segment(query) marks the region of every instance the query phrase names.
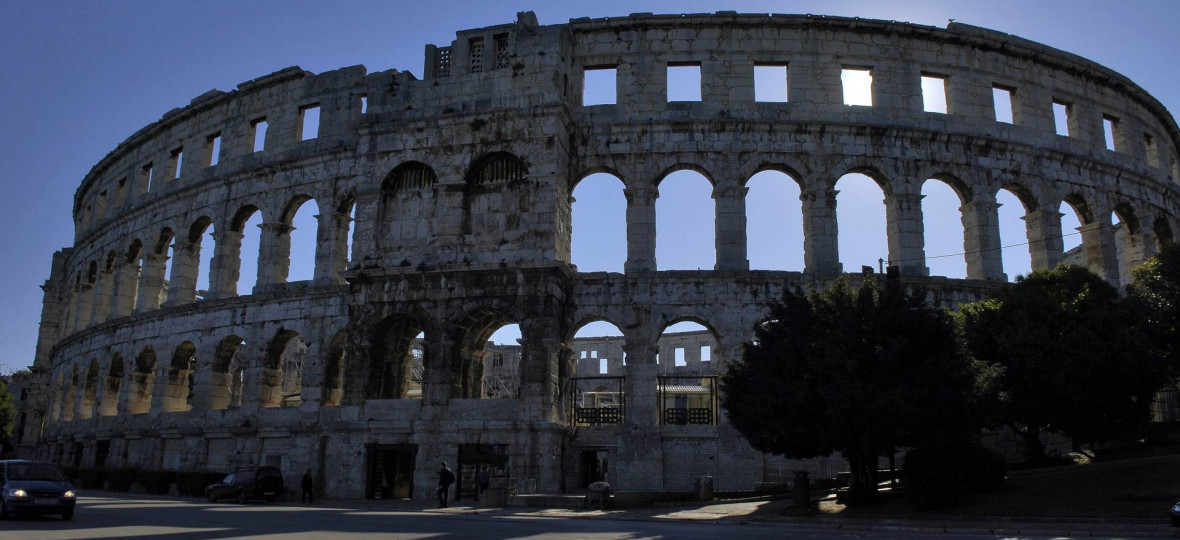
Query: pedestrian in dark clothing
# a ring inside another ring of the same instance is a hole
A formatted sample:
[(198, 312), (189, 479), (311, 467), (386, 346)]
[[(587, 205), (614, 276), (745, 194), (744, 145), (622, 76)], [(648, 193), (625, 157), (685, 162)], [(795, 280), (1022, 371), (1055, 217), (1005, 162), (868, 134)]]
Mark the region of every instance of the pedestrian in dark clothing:
[(481, 466), (476, 475), (477, 500), (482, 504), (482, 495), (488, 488), (490, 484), (490, 476), (487, 469), (487, 466)]
[(308, 468), (305, 474), (302, 478), (301, 485), (302, 491), (301, 502), (314, 503), (312, 492), (314, 484), (310, 468)]
[(449, 491), (450, 485), (455, 482), (455, 474), (447, 467), (447, 463), (443, 460), (442, 467), (438, 472), (439, 481), (438, 485), (437, 494), (439, 501), (439, 508), (445, 508), (448, 506)]

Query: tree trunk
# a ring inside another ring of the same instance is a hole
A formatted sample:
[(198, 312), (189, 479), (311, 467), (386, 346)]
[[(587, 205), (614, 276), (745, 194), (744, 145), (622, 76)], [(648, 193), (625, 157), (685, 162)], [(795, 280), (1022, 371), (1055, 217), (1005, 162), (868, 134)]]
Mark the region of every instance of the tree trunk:
[(875, 481), (876, 473), (876, 456), (871, 456), (858, 450), (848, 450), (844, 452), (850, 466), (850, 480), (848, 505), (857, 505), (869, 503), (875, 500), (877, 492), (877, 486)]
[(1026, 461), (1030, 463), (1036, 463), (1045, 460), (1045, 448), (1039, 436), (1040, 434), (1039, 430), (1029, 428), (1021, 429), (1015, 426), (1009, 425), (1015, 432), (1022, 437), (1024, 444), (1024, 450)]

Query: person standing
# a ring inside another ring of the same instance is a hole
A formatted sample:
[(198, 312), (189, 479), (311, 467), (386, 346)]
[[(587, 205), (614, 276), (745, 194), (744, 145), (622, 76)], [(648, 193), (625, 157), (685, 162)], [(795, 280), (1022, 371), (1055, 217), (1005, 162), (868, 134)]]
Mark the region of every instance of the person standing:
[(438, 472), (439, 481), (438, 485), (437, 494), (440, 508), (446, 508), (448, 505), (449, 491), (450, 485), (455, 482), (455, 474), (447, 467), (447, 463), (443, 460), (442, 467)]
[(481, 504), (483, 503), (482, 499), (482, 495), (488, 488), (490, 484), (490, 476), (486, 465), (480, 467), (476, 475), (477, 501)]
[(302, 478), (301, 485), (302, 491), (301, 502), (314, 503), (312, 494), (314, 483), (310, 468), (308, 468)]

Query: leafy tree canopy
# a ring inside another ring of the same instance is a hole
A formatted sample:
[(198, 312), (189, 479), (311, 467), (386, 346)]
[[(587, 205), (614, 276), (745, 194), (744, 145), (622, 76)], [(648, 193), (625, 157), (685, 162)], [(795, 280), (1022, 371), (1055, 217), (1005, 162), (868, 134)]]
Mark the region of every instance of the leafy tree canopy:
[(1173, 377), (1180, 376), (1180, 244), (1170, 244), (1153, 257), (1132, 272), (1134, 281), (1128, 288), (1129, 297), (1143, 308), (1150, 323), (1153, 352), (1164, 361)]
[(16, 411), (12, 397), (5, 383), (0, 380), (0, 438), (6, 437), (11, 435), (14, 425), (13, 421), (16, 415)]
[(740, 360), (730, 364), (721, 379), (723, 405), (731, 422), (757, 450), (797, 458), (824, 456), (839, 450), (850, 461), (852, 501), (867, 500), (875, 491), (877, 459), (901, 446), (910, 446), (953, 433), (974, 433), (981, 421), (972, 399), (981, 394), (981, 371), (962, 354), (950, 315), (890, 286), (880, 292), (872, 279), (856, 287), (841, 279), (826, 290), (805, 294), (797, 291), (786, 294), (781, 302), (771, 304), (769, 317), (755, 328), (754, 340), (744, 346)]
[(1121, 301), (1116, 290), (1098, 276), (1079, 266), (1060, 266), (1052, 270), (1033, 272), (984, 302), (964, 306), (960, 312), (965, 338), (972, 355), (978, 360), (1002, 366), (1002, 420), (1024, 436), (1031, 459), (1044, 455), (1038, 436), (1044, 430), (1062, 431), (1080, 442), (1111, 439), (1147, 421), (1153, 396), (1163, 383), (1160, 363), (1148, 351), (1143, 315), (1133, 304)]

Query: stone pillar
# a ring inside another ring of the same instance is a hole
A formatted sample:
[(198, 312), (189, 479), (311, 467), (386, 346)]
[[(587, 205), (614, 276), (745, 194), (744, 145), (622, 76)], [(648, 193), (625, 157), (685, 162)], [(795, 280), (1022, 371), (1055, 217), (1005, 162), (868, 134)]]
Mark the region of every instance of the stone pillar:
[(262, 230), (260, 241), (260, 249), (258, 265), (258, 275), (256, 288), (274, 284), (286, 283), (290, 261), (290, 234), (294, 229), (290, 224), (273, 223), (264, 223), (259, 226)]
[(243, 373), (243, 380), (241, 384), (241, 409), (247, 413), (255, 413), (261, 406), (263, 391), (263, 374), (264, 368), (254, 366), (253, 357), (248, 367), (242, 365)]
[(625, 264), (625, 273), (656, 270), (655, 246), (656, 238), (656, 226), (655, 201), (658, 196), (658, 190), (653, 187), (638, 187), (624, 189), (624, 194), (627, 200), (626, 218), (627, 222), (627, 260)]
[(1027, 235), (1032, 270), (1048, 270), (1057, 266), (1061, 261), (1064, 254), (1061, 224), (1062, 213), (1050, 208), (1043, 208), (1028, 213), (1022, 217), (1026, 224)]
[(445, 406), (452, 397), (462, 397), (453, 393), (453, 384), (459, 381), (457, 375), (452, 367), (461, 361), (457, 356), (457, 344), (459, 339), (453, 331), (442, 331), (426, 332), (423, 344), (424, 362), (423, 387), (422, 392), (424, 406)]
[(539, 337), (536, 331), (530, 331), (522, 338), (523, 346), (520, 375), (520, 399), (522, 407), (522, 421), (547, 422), (557, 421), (559, 415), (559, 371), (560, 355), (563, 349), (555, 329), (545, 329), (550, 331), (542, 331)]
[(902, 275), (913, 276), (929, 276), (929, 269), (925, 263), (923, 218), (921, 203), (924, 196), (919, 193), (895, 193), (886, 197), (886, 208), (889, 266), (898, 266)]
[(966, 254), (967, 278), (972, 279), (999, 281), (1007, 281), (1002, 266), (998, 220), (998, 204), (993, 201), (972, 201), (960, 207), (964, 229), (964, 250)]
[[(211, 372), (207, 367), (189, 373), (187, 376), (192, 378), (192, 391), (189, 403), (191, 406), (190, 410), (201, 415), (206, 411), (210, 409), (211, 393), (211, 383), (214, 378), (221, 374)], [(228, 398), (228, 392), (225, 397)]]
[(174, 306), (189, 303), (195, 301), (195, 291), (197, 275), (199, 268), (200, 244), (196, 243), (177, 240), (173, 246), (173, 261), (165, 306)]
[(317, 244), (315, 266), (315, 283), (320, 284), (340, 284), (345, 282), (341, 276), (342, 272), (346, 269), (349, 258), (347, 251), (348, 243), (348, 235), (352, 219), (347, 213), (333, 212), (316, 216), (319, 223), (317, 234)]
[[(376, 236), (380, 202), (383, 194), (379, 191), (357, 194), (356, 211), (356, 221), (352, 249), (352, 253), (348, 255), (350, 261), (359, 261), (369, 258), (375, 258), (377, 243)], [(449, 234), (458, 234), (458, 226), (456, 223), (454, 232)], [(436, 196), (440, 192), (436, 190)]]
[(130, 315), (135, 307), (140, 271), (139, 263), (116, 263), (116, 269), (114, 273), (114, 280), (115, 284), (113, 294), (112, 317), (117, 318)]
[(657, 349), (654, 344), (636, 343), (629, 336), (624, 347), (627, 363), (625, 367), (626, 380), (625, 385), (626, 408), (624, 412), (625, 416), (625, 423), (641, 426), (657, 426), (659, 422), (658, 415), (659, 407), (657, 401), (657, 383), (658, 367), (655, 360)]
[(1147, 228), (1142, 228), (1138, 234), (1127, 234), (1125, 237), (1124, 248), (1126, 271), (1126, 275), (1130, 276), (1133, 269), (1143, 264), (1149, 259), (1157, 254), (1157, 245), (1155, 236), (1151, 230)]
[(208, 298), (213, 299), (225, 298), (237, 296), (237, 284), (240, 278), (241, 258), (241, 247), (244, 233), (230, 230), (217, 230), (213, 235), (216, 243), (214, 247), (214, 256), (209, 269), (210, 273)]
[(116, 416), (119, 412), (119, 404), (123, 391), (123, 381), (120, 377), (102, 376), (100, 380), (102, 390), (99, 403), (99, 416)]
[(92, 317), (92, 305), (94, 285), (89, 283), (82, 283), (76, 295), (76, 310), (74, 314), (74, 321), (71, 328), (75, 330), (80, 330), (88, 327)]
[(842, 272), (842, 266), (839, 260), (838, 245), (838, 228), (836, 214), (836, 200), (837, 190), (812, 186), (800, 194), (803, 216), (805, 272), (816, 276), (829, 277), (837, 275)]
[(113, 290), (114, 280), (114, 275), (112, 272), (100, 271), (98, 275), (94, 291), (92, 315), (90, 323), (92, 325), (101, 323), (106, 321), (110, 318), (111, 308), (111, 298)]
[(729, 270), (744, 271), (749, 269), (747, 253), (746, 219), (745, 198), (749, 188), (739, 185), (715, 186), (712, 196), (715, 201), (716, 220), (715, 225), (716, 261), (715, 270)]
[(166, 254), (148, 253), (143, 259), (141, 275), (137, 297), (136, 312), (143, 312), (160, 308), (161, 295), (164, 285), (165, 264), (168, 259)]
[(1109, 212), (1104, 212), (1097, 221), (1080, 226), (1078, 230), (1082, 237), (1082, 245), (1086, 267), (1103, 278), (1114, 287), (1119, 287), (1118, 263), (1112, 227), (1109, 222)]

